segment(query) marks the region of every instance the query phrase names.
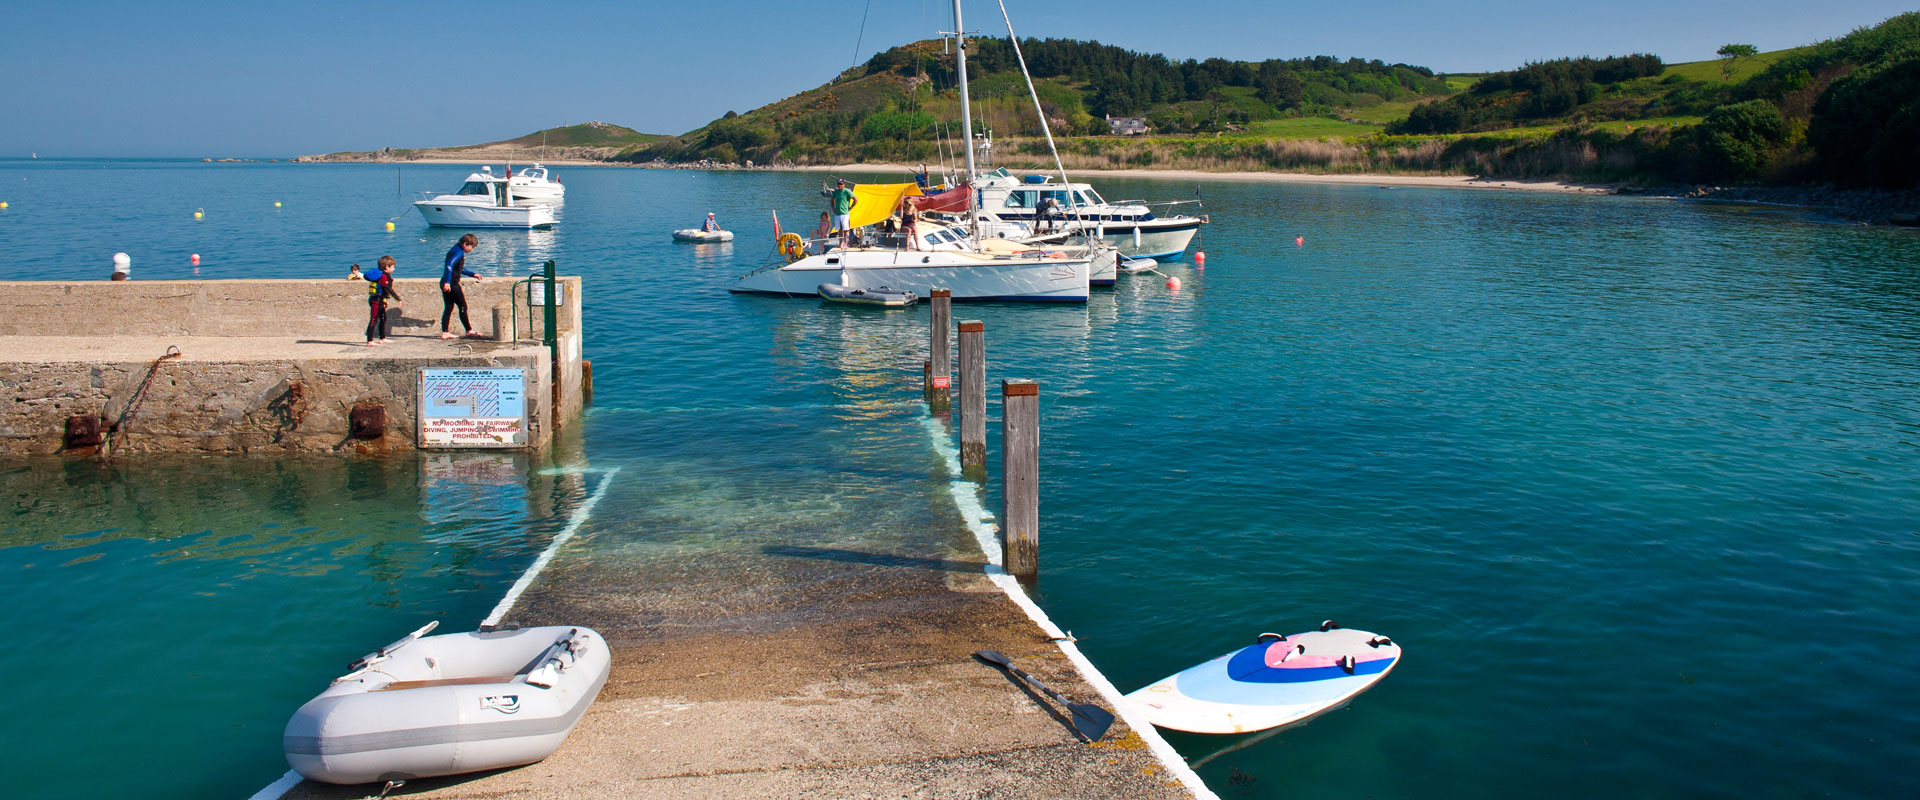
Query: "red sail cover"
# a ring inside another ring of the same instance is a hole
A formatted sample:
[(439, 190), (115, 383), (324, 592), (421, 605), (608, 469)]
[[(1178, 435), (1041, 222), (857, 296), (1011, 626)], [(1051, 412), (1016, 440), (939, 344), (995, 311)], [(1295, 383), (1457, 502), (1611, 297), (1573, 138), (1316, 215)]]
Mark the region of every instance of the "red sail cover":
[(971, 183), (964, 183), (951, 189), (932, 195), (904, 198), (918, 212), (938, 212), (963, 213), (967, 211), (971, 192)]

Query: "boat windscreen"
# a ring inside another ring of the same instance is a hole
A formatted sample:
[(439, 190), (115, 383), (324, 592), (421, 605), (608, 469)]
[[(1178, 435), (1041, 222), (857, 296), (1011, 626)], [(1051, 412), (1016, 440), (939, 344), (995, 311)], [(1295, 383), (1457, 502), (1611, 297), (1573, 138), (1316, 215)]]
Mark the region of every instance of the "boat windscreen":
[(457, 194), (464, 195), (485, 195), (489, 196), (493, 193), (488, 183), (476, 181), (470, 181), (465, 183), (461, 189)]

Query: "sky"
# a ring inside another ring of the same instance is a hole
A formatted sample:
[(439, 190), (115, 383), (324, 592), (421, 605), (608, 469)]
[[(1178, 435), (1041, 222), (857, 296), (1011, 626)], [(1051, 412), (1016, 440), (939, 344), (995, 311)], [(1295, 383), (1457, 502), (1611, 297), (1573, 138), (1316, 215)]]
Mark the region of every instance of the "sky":
[[(815, 86), (879, 50), (951, 29), (951, 0), (709, 0), (509, 3), (496, 0), (157, 3), (98, 0), (4, 0), (0, 28), (0, 157), (277, 157), (348, 150), (469, 144), (510, 138), (547, 127), (600, 120), (655, 133), (683, 133), (733, 110), (742, 112)], [(1179, 59), (1217, 57), (1246, 60), (1331, 55), (1416, 64), (1447, 73), (1497, 70), (1552, 57), (1652, 52), (1671, 62), (1711, 59), (1720, 45), (1736, 42), (1771, 50), (1811, 43), (1914, 9), (1913, 0), (1619, 0), (1609, 3), (1395, 0), (1337, 3), (1291, 0), (1100, 0), (1096, 2), (1006, 0), (1020, 36), (1089, 39)], [(987, 35), (1006, 35), (997, 3), (963, 0), (966, 28)]]

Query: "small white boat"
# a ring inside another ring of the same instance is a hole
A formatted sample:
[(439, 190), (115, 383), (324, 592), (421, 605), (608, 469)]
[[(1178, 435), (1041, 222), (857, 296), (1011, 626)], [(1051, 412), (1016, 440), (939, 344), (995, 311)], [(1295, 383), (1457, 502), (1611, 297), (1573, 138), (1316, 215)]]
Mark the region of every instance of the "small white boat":
[(591, 629), (562, 626), (474, 632), (425, 637), (438, 623), (431, 624), (353, 663), (349, 672), (296, 712), (285, 729), (283, 744), (288, 764), (303, 777), (324, 783), (355, 784), (455, 774), (529, 764), (542, 760), (557, 750), (605, 683), (612, 663), (607, 643)]
[(550, 179), (549, 170), (537, 162), (531, 167), (516, 171), (509, 167), (509, 192), (514, 199), (542, 201), (564, 201), (565, 186), (556, 179)]
[(822, 283), (817, 290), (819, 295), (825, 300), (850, 304), (873, 305), (888, 307), (905, 307), (914, 305), (919, 298), (915, 293), (905, 290), (893, 290), (884, 286), (868, 289), (854, 288), (832, 283)]
[(452, 194), (422, 193), (422, 198), (413, 204), (430, 225), (440, 227), (479, 228), (516, 228), (525, 229), (554, 226), (556, 219), (552, 205), (543, 203), (513, 203), (507, 179), (492, 174), (490, 167), (483, 166), (481, 172), (470, 174), (461, 188)]
[(711, 243), (730, 242), (734, 237), (733, 232), (724, 230), (708, 231), (696, 228), (675, 230), (672, 235), (676, 241), (696, 243)]

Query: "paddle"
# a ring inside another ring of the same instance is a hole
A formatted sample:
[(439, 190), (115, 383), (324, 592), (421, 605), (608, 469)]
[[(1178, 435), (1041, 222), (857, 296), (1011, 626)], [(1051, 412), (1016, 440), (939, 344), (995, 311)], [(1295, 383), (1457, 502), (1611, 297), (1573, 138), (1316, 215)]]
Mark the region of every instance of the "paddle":
[(1000, 652), (992, 650), (981, 650), (972, 654), (977, 658), (1005, 670), (1014, 677), (1039, 690), (1043, 694), (1070, 710), (1074, 730), (1089, 742), (1100, 740), (1111, 726), (1116, 718), (1111, 713), (1095, 705), (1074, 703), (1036, 678), (1013, 665), (1009, 658)]

